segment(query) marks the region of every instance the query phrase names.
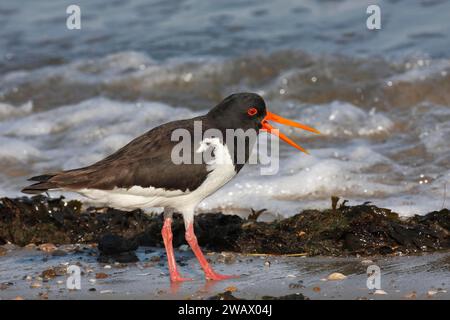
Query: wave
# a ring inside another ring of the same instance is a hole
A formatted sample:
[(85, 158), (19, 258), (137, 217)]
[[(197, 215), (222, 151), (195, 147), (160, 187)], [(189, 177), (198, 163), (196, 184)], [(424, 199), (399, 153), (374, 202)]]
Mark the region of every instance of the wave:
[(196, 116), (203, 113), (229, 93), (248, 90), (260, 93), (267, 101), (270, 110), (318, 128), (323, 134), (319, 136), (308, 135), (293, 129), (279, 128), (295, 140), (301, 140), (313, 156), (302, 155), (282, 145), (279, 173), (273, 176), (260, 176), (258, 166), (247, 166), (238, 177), (214, 195), (203, 202), (200, 209), (248, 210), (248, 198), (252, 199), (255, 209), (266, 208), (274, 214), (290, 215), (304, 208), (329, 206), (330, 195), (336, 195), (357, 202), (370, 201), (396, 209), (403, 214), (424, 213), (441, 207), (450, 174), (450, 125), (448, 61), (415, 58), (394, 62), (381, 59), (353, 58), (334, 56), (315, 56), (299, 51), (286, 50), (268, 54), (255, 54), (229, 59), (174, 59), (158, 62), (139, 52), (123, 52), (96, 59), (80, 60), (62, 65), (10, 72), (0, 77), (1, 96), (4, 101), (0, 105), (0, 192), (4, 195), (17, 196), (28, 175), (88, 165), (115, 151), (133, 138), (164, 122)]

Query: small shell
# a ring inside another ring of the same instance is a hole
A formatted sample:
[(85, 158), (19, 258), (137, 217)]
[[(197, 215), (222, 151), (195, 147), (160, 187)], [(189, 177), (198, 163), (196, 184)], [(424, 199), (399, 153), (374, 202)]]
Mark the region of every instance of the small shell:
[(379, 289), (378, 289), (373, 293), (376, 295), (387, 295), (387, 292), (383, 290)]
[(347, 278), (347, 276), (345, 276), (345, 275), (341, 273), (336, 272), (331, 274), (330, 274), (327, 279), (331, 281), (334, 281), (343, 280)]

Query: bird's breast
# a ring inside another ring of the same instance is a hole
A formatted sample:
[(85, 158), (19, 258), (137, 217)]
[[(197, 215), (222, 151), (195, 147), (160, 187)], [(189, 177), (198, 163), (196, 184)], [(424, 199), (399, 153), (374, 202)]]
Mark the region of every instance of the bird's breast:
[(207, 196), (217, 190), (233, 178), (237, 172), (231, 155), (227, 145), (222, 143), (219, 138), (205, 138), (200, 142), (200, 146), (195, 152), (202, 153), (203, 161), (207, 167), (208, 175), (206, 179), (196, 191), (201, 194)]

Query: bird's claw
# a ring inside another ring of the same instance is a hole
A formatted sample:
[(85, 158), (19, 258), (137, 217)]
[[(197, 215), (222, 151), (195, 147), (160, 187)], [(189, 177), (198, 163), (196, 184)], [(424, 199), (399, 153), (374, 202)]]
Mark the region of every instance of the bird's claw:
[(170, 280), (171, 278), (171, 282), (178, 282), (193, 281), (193, 278), (185, 278), (178, 274), (179, 275), (171, 275)]

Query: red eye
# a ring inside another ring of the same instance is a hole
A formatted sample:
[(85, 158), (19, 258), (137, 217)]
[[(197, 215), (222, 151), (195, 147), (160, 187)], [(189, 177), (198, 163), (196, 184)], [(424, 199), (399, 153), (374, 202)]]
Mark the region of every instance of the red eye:
[(248, 109), (247, 113), (249, 116), (253, 116), (257, 114), (258, 112), (256, 108), (252, 107)]

